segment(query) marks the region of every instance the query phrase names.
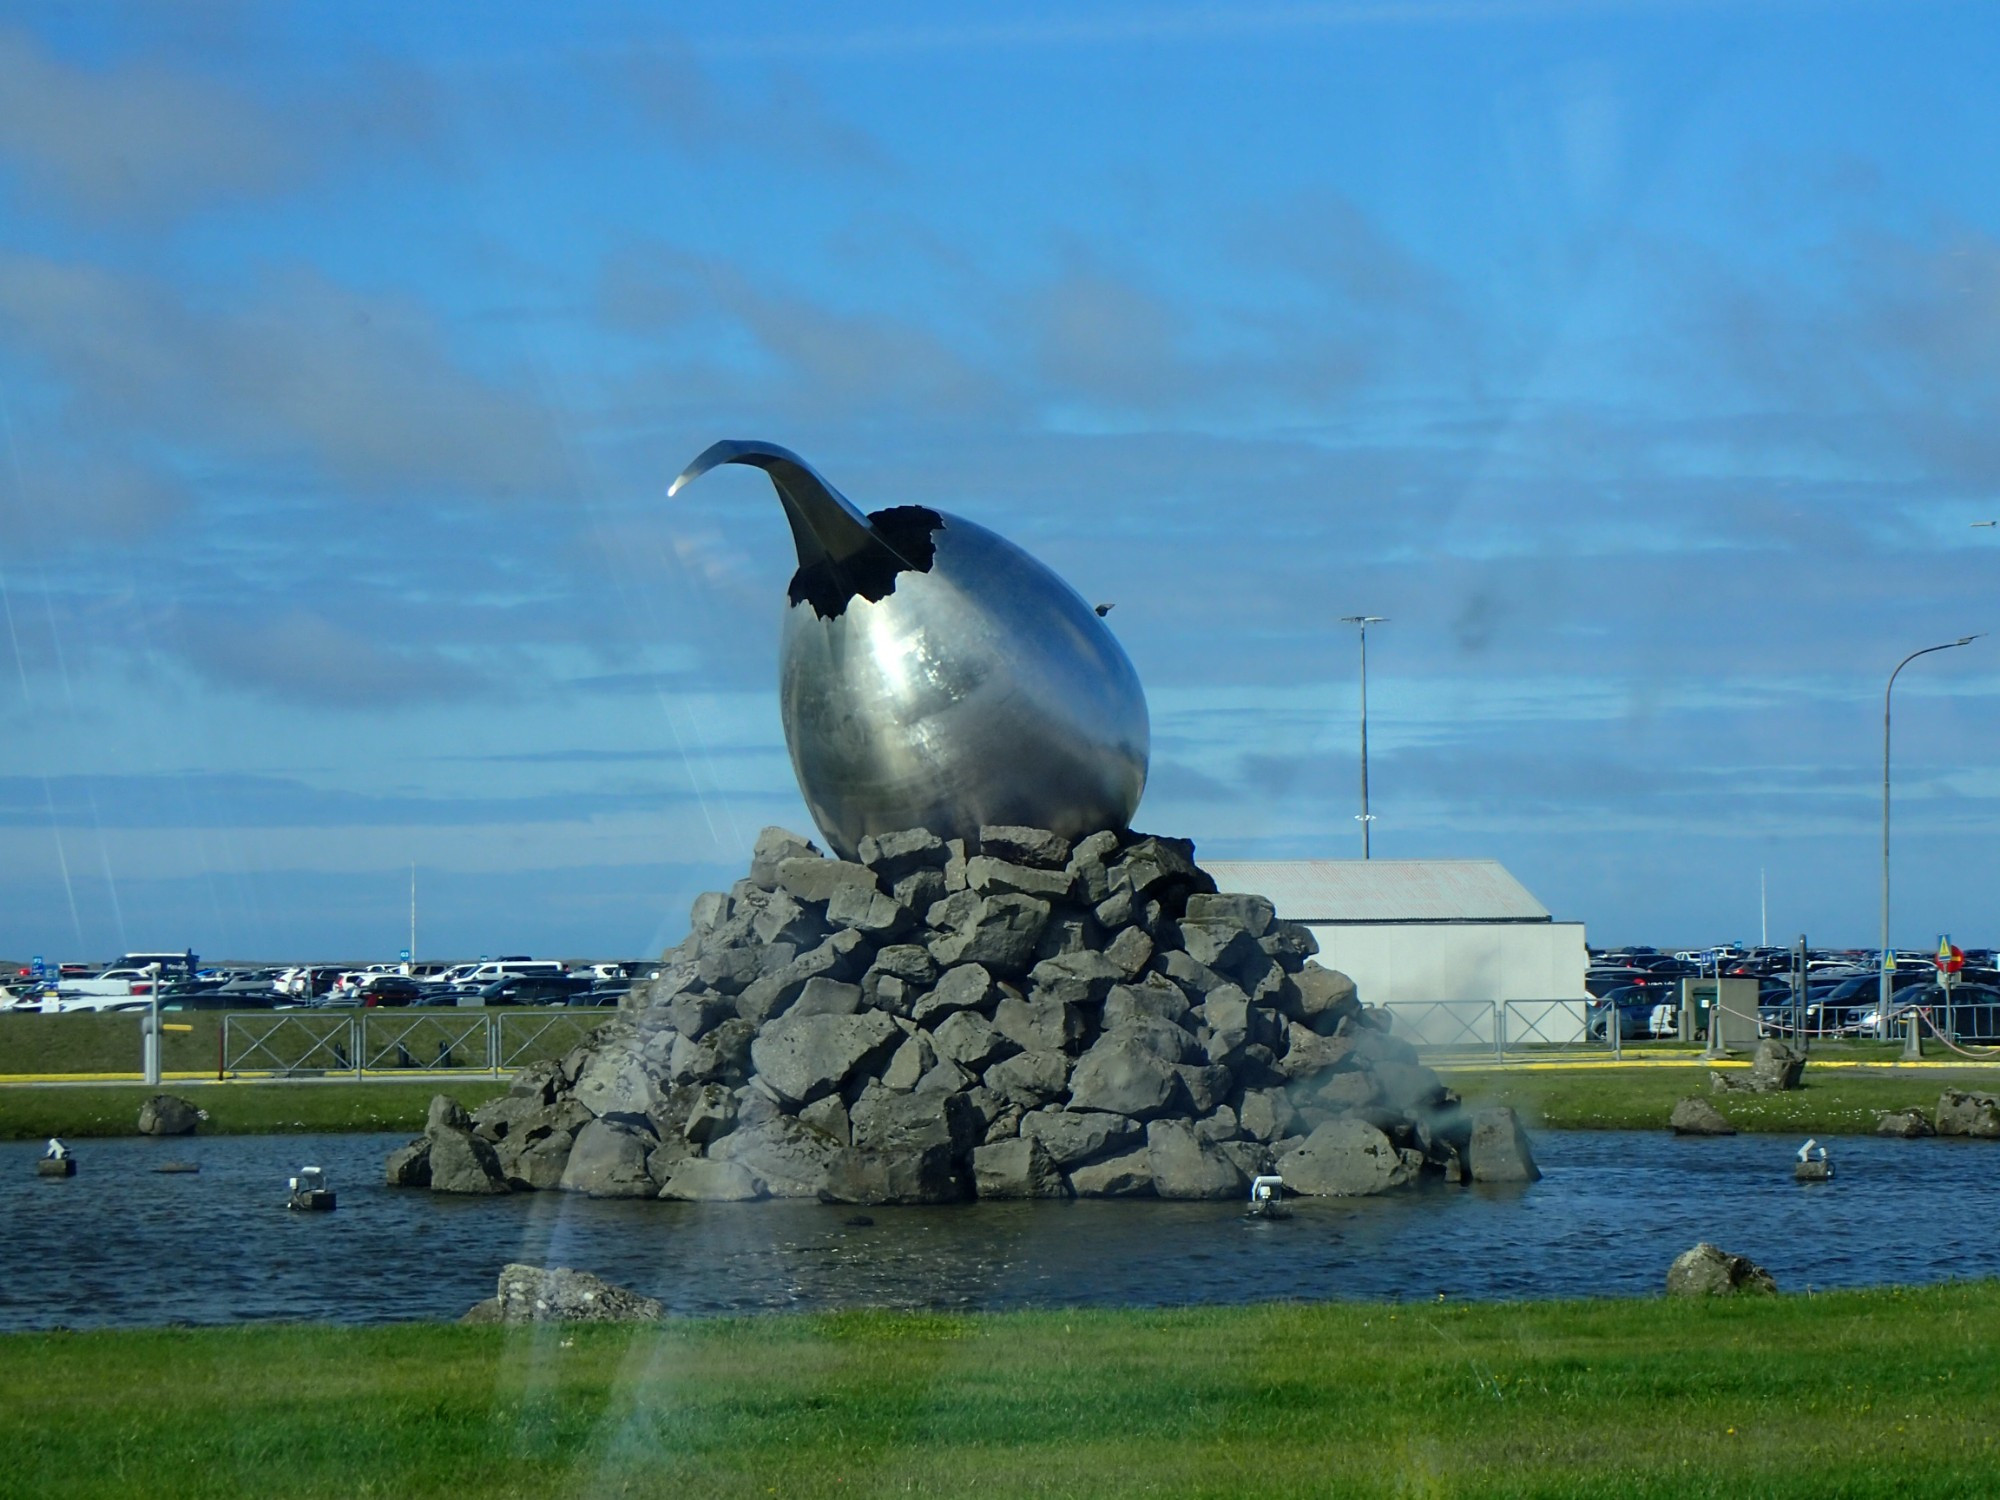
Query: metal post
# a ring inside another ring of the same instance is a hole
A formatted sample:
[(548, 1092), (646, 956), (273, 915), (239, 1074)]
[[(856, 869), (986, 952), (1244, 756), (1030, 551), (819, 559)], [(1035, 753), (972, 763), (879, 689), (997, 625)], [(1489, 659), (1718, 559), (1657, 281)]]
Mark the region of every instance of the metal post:
[(1371, 857), (1370, 825), (1373, 821), (1369, 801), (1366, 670), (1366, 629), (1368, 624), (1386, 622), (1387, 617), (1364, 616), (1342, 617), (1342, 622), (1356, 624), (1359, 632), (1360, 660), (1360, 787), (1361, 809), (1358, 818), (1361, 825), (1364, 861)]
[(150, 1004), (145, 1023), (146, 1031), (142, 1053), (144, 1078), (147, 1085), (157, 1087), (161, 1081), (159, 994), (163, 972), (160, 963), (151, 964)]
[(1902, 669), (1920, 656), (1967, 645), (1982, 637), (1983, 633), (1911, 652), (1892, 672), (1885, 687), (1883, 725), (1882, 828), (1882, 855), (1878, 1007), (1876, 1032), (1880, 1040), (1889, 1038), (1889, 1016), (1893, 992), (1892, 968), (1893, 952), (1890, 942), (1890, 824), (1891, 711), (1893, 686)]
[(1798, 937), (1797, 952), (1797, 979), (1794, 991), (1793, 1022), (1792, 1032), (1794, 1041), (1801, 1047), (1805, 1047), (1805, 1018), (1808, 990), (1809, 968), (1809, 949), (1806, 935), (1802, 934)]

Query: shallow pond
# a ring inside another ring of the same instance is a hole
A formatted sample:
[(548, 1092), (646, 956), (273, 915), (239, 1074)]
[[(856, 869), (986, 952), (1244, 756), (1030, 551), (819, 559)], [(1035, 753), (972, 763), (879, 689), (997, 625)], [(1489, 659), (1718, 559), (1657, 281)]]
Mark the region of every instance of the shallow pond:
[[(37, 1179), (35, 1143), (0, 1143), (0, 1329), (282, 1320), (366, 1322), (454, 1318), (491, 1291), (505, 1261), (574, 1266), (653, 1295), (683, 1315), (875, 1306), (975, 1309), (1062, 1305), (1131, 1306), (1297, 1299), (1492, 1299), (1653, 1293), (1677, 1252), (1704, 1238), (1764, 1263), (1786, 1290), (2000, 1275), (2000, 1144), (1956, 1141), (1836, 1140), (1834, 1183), (1801, 1188), (1790, 1180), (1794, 1140), (1774, 1136), (1679, 1140), (1663, 1133), (1543, 1132), (1535, 1140), (1545, 1179), (1528, 1187), (1445, 1187), (1379, 1200), (1299, 1200), (1288, 1221), (1249, 1221), (1234, 1203), (1074, 1202), (860, 1210), (807, 1203), (712, 1205), (590, 1200), (552, 1192), (466, 1200), (382, 1186), (382, 1160), (405, 1136), (359, 1135), (81, 1141), (77, 1178)], [(341, 1204), (334, 1214), (293, 1214), (282, 1208), (286, 1178), (306, 1163), (326, 1167)], [(157, 1175), (156, 1166), (196, 1162), (199, 1174)]]

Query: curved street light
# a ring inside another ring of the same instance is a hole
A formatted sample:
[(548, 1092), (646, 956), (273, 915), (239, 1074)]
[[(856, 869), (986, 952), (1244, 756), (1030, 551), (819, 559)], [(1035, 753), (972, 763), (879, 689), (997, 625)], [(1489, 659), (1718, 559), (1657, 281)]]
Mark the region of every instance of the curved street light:
[(1897, 676), (1911, 662), (1923, 655), (1964, 646), (1983, 637), (1980, 633), (1912, 652), (1900, 662), (1889, 677), (1884, 696), (1882, 827), (1881, 936), (1877, 1017), (1877, 1036), (1887, 1039), (1893, 987), (1892, 971), (1893, 951), (1890, 946), (1890, 786), (1891, 696)]

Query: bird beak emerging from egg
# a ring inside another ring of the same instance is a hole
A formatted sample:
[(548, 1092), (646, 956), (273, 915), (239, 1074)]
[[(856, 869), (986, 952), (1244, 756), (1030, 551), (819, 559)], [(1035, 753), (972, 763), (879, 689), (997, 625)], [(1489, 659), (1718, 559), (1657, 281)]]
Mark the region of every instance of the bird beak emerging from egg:
[(788, 746), (806, 805), (836, 851), (851, 857), (863, 836), (922, 826), (946, 838), (972, 836), (984, 824), (1029, 825), (1073, 837), (1128, 825), (1144, 790), (1150, 746), (1147, 707), (1136, 672), (1098, 612), (1034, 557), (984, 527), (924, 506), (902, 506), (865, 515), (795, 454), (766, 442), (727, 441), (711, 446), (673, 483), (670, 496), (713, 467), (734, 463), (759, 467), (770, 477), (790, 524), (799, 566), (791, 581), (780, 663), (780, 701)]

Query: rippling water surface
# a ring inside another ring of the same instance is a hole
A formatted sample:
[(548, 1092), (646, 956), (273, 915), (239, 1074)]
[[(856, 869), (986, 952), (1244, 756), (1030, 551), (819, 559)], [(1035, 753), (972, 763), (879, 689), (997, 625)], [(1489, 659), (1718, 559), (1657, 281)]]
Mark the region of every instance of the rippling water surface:
[[(1146, 1202), (993, 1203), (864, 1211), (805, 1203), (709, 1205), (590, 1200), (554, 1192), (465, 1200), (381, 1186), (383, 1158), (404, 1136), (240, 1137), (82, 1141), (76, 1179), (38, 1180), (33, 1143), (0, 1143), (0, 1329), (290, 1320), (365, 1322), (452, 1318), (492, 1291), (499, 1266), (509, 1261), (575, 1266), (658, 1297), (684, 1315), (874, 1306), (974, 1309), (1058, 1305), (1136, 1306), (1297, 1299), (1502, 1298), (1652, 1293), (1674, 1253), (1703, 1238), (1762, 1262), (1786, 1289), (2000, 1275), (2000, 1241), (1988, 1232), (2000, 1206), (2000, 1146), (1981, 1142), (1837, 1140), (1835, 1182), (1803, 1188), (1789, 1179), (1795, 1141), (1771, 1136), (1680, 1140), (1661, 1133), (1542, 1132), (1535, 1140), (1545, 1179), (1528, 1187), (1445, 1187), (1382, 1200), (1299, 1200), (1289, 1221), (1246, 1221), (1235, 1204)], [(306, 1163), (327, 1167), (341, 1205), (333, 1214), (290, 1214), (282, 1206), (286, 1178)], [(199, 1163), (199, 1175), (159, 1175), (152, 1169), (170, 1160)]]

